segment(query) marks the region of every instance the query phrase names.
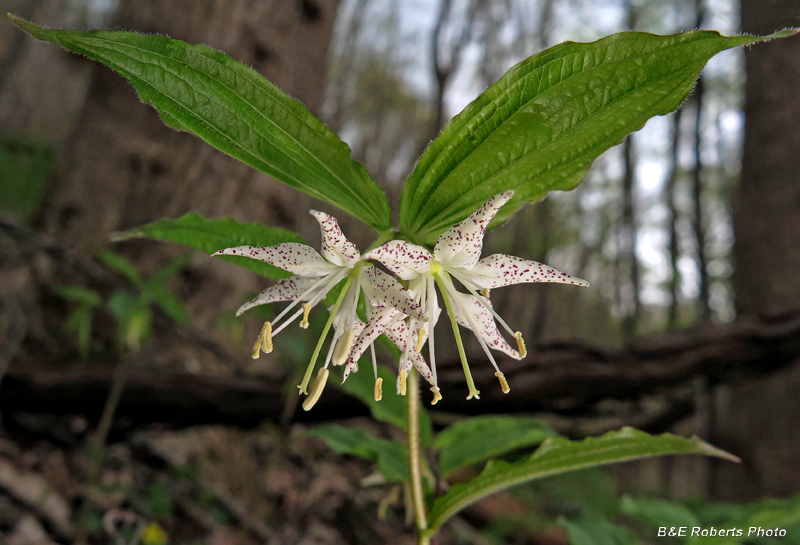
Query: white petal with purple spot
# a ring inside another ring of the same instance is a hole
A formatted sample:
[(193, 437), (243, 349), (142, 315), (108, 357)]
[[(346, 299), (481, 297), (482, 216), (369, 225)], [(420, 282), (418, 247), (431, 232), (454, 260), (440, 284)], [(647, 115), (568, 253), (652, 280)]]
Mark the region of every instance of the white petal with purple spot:
[(247, 257), (265, 262), (299, 276), (310, 277), (316, 277), (325, 276), (341, 268), (325, 261), (319, 253), (308, 245), (297, 243), (283, 243), (269, 247), (241, 246), (219, 251), (212, 255), (229, 255)]
[(406, 241), (393, 240), (365, 254), (363, 259), (373, 259), (381, 263), (404, 280), (410, 280), (418, 277), (429, 270), (432, 257), (429, 251), (422, 247)]
[(487, 226), (497, 212), (513, 195), (513, 191), (508, 191), (493, 197), (467, 218), (454, 226), (440, 236), (434, 250), (434, 258), (445, 266), (469, 269), (478, 262), (482, 249), (483, 240)]
[(536, 283), (540, 282), (570, 284), (585, 287), (589, 285), (587, 281), (573, 277), (552, 267), (533, 261), (526, 260), (518, 257), (500, 254), (495, 254), (480, 260), (470, 271), (458, 271), (482, 289), (489, 289), (521, 283)]
[(321, 255), (330, 262), (337, 265), (352, 268), (361, 258), (356, 246), (345, 237), (336, 219), (329, 215), (319, 211), (311, 210), (310, 214), (316, 218), (320, 225), (321, 231)]

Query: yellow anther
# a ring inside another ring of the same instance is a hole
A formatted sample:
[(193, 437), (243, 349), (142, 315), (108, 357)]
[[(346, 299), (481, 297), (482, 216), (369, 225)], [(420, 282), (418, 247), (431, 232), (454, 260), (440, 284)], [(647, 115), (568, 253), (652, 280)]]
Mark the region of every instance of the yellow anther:
[(332, 360), (333, 365), (339, 366), (346, 362), (354, 341), (354, 330), (349, 330), (338, 340)]
[(312, 306), (308, 303), (303, 303), (302, 307), (304, 312), (303, 317), (299, 325), (301, 328), (306, 329), (310, 326), (309, 320), (309, 316)]
[(272, 337), (272, 325), (270, 321), (266, 321), (260, 332), (259, 336), (261, 344), (261, 350), (265, 353), (271, 353), (274, 347)]
[(404, 369), (400, 369), (399, 373), (400, 385), (400, 395), (405, 396), (407, 391), (407, 371)]
[(431, 400), (431, 405), (434, 405), (443, 398), (442, 397), (438, 386), (432, 386), (431, 389), (434, 395), (432, 402)]
[(487, 287), (487, 289), (482, 289), (480, 293), (487, 299), (491, 298), (490, 297), (490, 291)]
[(308, 397), (304, 402), (302, 406), (305, 411), (309, 411), (318, 401), (327, 382), (330, 373), (328, 369), (324, 368), (318, 372), (318, 375), (312, 387), (311, 392)]
[(419, 328), (417, 332), (418, 336), (417, 344), (416, 348), (416, 352), (421, 352), (424, 343), (426, 339), (426, 333), (424, 328)]
[(261, 337), (259, 336), (253, 347), (252, 358), (254, 359), (259, 359), (262, 344)]
[(498, 379), (500, 382), (503, 393), (506, 394), (510, 392), (510, 388), (506, 379), (503, 373), (499, 371), (498, 370), (495, 374), (495, 375)]
[(522, 358), (526, 357), (527, 351), (524, 340), (523, 340), (521, 332), (518, 331), (514, 334), (517, 342), (517, 348), (519, 353)]
[(374, 397), (375, 401), (381, 401), (382, 397), (382, 387), (383, 379), (384, 378), (380, 377), (375, 381), (374, 390)]
[(471, 388), (469, 394), (466, 399), (469, 400), (474, 398), (475, 399), (480, 399), (479, 395), (480, 393), (477, 389)]

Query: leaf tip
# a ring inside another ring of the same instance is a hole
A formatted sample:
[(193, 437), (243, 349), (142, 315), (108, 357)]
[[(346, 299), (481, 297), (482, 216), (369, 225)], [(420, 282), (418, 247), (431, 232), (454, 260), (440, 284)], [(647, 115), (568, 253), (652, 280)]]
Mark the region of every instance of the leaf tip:
[(46, 29), (26, 20), (16, 16), (9, 12), (7, 16), (12, 23), (35, 37), (41, 39), (46, 40)]
[(109, 239), (113, 242), (119, 242), (129, 240), (135, 238), (140, 238), (145, 235), (140, 231), (132, 230), (128, 230), (130, 231), (113, 232), (109, 234)]
[(786, 28), (782, 30), (774, 33), (765, 37), (765, 38), (769, 39), (773, 39), (789, 37), (800, 33), (800, 28)]
[(698, 446), (698, 451), (700, 454), (717, 457), (723, 459), (736, 463), (741, 463), (742, 460), (738, 457), (722, 449), (715, 447), (696, 436), (693, 436), (692, 440), (695, 440)]

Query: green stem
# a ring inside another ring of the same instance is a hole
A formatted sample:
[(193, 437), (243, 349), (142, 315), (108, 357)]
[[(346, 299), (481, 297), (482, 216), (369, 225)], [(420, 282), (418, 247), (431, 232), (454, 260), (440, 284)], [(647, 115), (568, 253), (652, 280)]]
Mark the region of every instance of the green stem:
[(431, 542), (426, 532), (428, 526), (422, 479), (420, 442), (419, 435), (419, 420), (420, 402), (419, 381), (417, 373), (412, 368), (407, 379), (407, 417), (408, 459), (412, 500), (417, 528), (419, 535), (419, 545), (427, 545)]
[(463, 369), (469, 390), (469, 395), (466, 399), (470, 399), (473, 397), (478, 398), (479, 392), (475, 386), (467, 360), (456, 317), (454, 310), (443, 281), (437, 273), (434, 277), (438, 285), (450, 319)]
[(308, 395), (307, 387), (314, 369), (316, 361), (332, 324), (334, 318), (339, 309), (350, 286), (359, 271), (354, 267), (355, 275), (351, 272), (337, 299), (324, 328), (301, 383), (298, 387), (301, 393)]

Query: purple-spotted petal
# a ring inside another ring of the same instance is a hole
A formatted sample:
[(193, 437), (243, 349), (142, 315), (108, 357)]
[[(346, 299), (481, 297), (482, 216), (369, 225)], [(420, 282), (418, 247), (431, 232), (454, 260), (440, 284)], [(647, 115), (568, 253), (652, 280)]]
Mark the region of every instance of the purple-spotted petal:
[[(416, 330), (411, 333), (411, 346), (408, 355), (409, 359), (422, 377), (433, 385), (433, 375), (427, 363), (421, 353), (416, 352), (416, 347), (418, 338)], [(390, 326), (385, 332), (387, 336), (401, 351), (405, 353), (407, 349), (408, 333), (408, 327), (405, 321), (397, 321)]]
[(341, 266), (352, 268), (361, 258), (356, 246), (345, 237), (336, 219), (329, 215), (319, 211), (311, 210), (310, 214), (316, 218), (320, 225), (322, 238), (321, 245), (321, 253), (323, 257), (332, 263)]
[[(237, 311), (236, 315), (238, 316), (253, 307), (274, 302), (295, 300), (312, 288), (315, 284), (319, 284), (319, 290), (324, 287), (325, 282), (318, 278), (294, 276), (283, 280), (264, 290), (260, 294), (250, 301), (242, 305)], [(310, 300), (313, 296), (317, 294), (317, 290), (313, 290), (304, 297), (305, 300)]]
[(587, 281), (573, 277), (550, 266), (533, 261), (529, 261), (518, 257), (500, 254), (494, 254), (479, 261), (470, 271), (462, 273), (466, 276), (481, 289), (489, 289), (521, 283), (537, 283), (541, 282), (570, 284), (585, 287), (589, 285)]
[(393, 240), (365, 254), (363, 259), (373, 259), (381, 263), (394, 273), (404, 280), (411, 280), (428, 271), (432, 257), (429, 251), (422, 247), (406, 241)]
[(493, 197), (466, 219), (452, 227), (440, 236), (434, 250), (434, 258), (445, 266), (469, 269), (478, 262), (482, 250), (483, 238), (488, 224), (498, 211), (513, 195), (513, 191), (507, 191)]
[(221, 250), (212, 255), (229, 255), (247, 257), (265, 262), (285, 270), (299, 276), (310, 277), (316, 277), (325, 276), (340, 268), (325, 261), (316, 250), (307, 245), (296, 243), (283, 243), (268, 247), (242, 246)]
[[(449, 295), (458, 299), (453, 306), (459, 324), (470, 329), (483, 340), (489, 348), (500, 351), (516, 359), (523, 359), (518, 351), (510, 346), (502, 336), (497, 327), (493, 316), (489, 310), (480, 302), (476, 296), (460, 293), (453, 291)], [(477, 332), (473, 327), (464, 312), (470, 314), (471, 319), (477, 327)], [(488, 305), (492, 304), (487, 300), (483, 299)]]
[(391, 307), (374, 307), (368, 305), (369, 310), (368, 323), (363, 328), (358, 336), (351, 349), (348, 359), (343, 378), (343, 383), (349, 375), (352, 369), (357, 368), (357, 362), (363, 354), (378, 337), (385, 332), (387, 328), (400, 314), (397, 310)]
[(375, 306), (386, 306), (394, 308), (407, 315), (420, 320), (424, 320), (424, 311), (411, 297), (407, 290), (405, 290), (395, 278), (371, 265), (367, 265), (361, 268), (360, 272), (362, 288), (368, 299)]

